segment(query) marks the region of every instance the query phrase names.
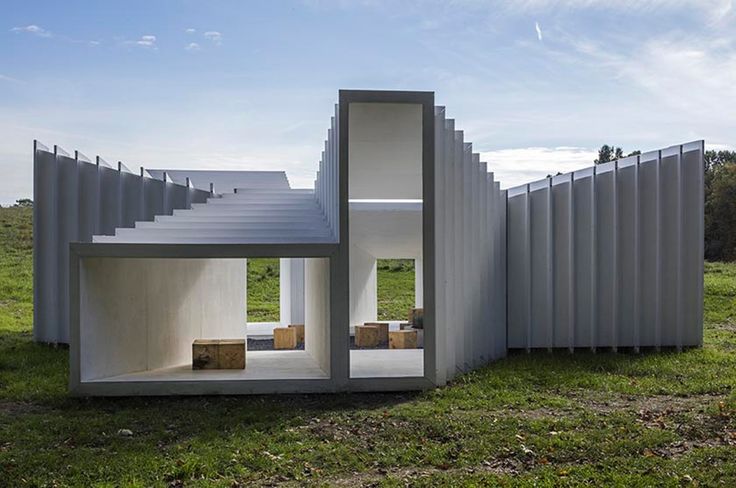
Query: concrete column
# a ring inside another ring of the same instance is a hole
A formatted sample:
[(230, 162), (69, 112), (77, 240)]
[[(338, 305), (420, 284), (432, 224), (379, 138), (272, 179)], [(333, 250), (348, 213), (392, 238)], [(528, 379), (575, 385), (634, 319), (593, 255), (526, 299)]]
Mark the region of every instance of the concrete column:
[(420, 256), (414, 260), (415, 268), (415, 308), (423, 308), (423, 258)]
[(351, 245), (350, 250), (350, 325), (358, 325), (368, 321), (373, 321), (377, 320), (377, 258), (357, 245)]
[(282, 326), (287, 326), (290, 324), (304, 324), (304, 258), (282, 258), (280, 261), (280, 322)]

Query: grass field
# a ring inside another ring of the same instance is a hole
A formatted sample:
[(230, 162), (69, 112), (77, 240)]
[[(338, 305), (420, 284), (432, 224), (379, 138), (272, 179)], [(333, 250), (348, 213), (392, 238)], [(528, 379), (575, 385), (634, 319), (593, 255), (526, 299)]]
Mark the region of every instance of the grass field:
[[(705, 347), (678, 354), (548, 353), (517, 354), (460, 378), (448, 387), (421, 393), (172, 398), (79, 399), (67, 397), (67, 350), (31, 343), (32, 316), (30, 214), (26, 209), (0, 209), (0, 486), (300, 486), (308, 484), (334, 486), (536, 486), (573, 485), (660, 486), (736, 486), (736, 264), (706, 264)], [(403, 269), (389, 277), (409, 282), (410, 270)]]
[[(407, 320), (409, 309), (414, 306), (414, 264), (412, 260), (390, 259), (380, 259), (377, 266), (378, 280), (378, 320)], [(248, 285), (247, 292), (248, 322), (279, 322), (279, 258), (248, 259)]]

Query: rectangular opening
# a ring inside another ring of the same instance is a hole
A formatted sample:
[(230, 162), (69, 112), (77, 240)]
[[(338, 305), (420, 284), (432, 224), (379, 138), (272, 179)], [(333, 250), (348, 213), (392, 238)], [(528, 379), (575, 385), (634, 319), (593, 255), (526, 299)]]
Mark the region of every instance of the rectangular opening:
[[(423, 106), (419, 103), (353, 103), (348, 106), (348, 172), (349, 224), (350, 336), (350, 378), (424, 377), (423, 330), (407, 326), (410, 308), (422, 308), (423, 288), (423, 170)], [(373, 327), (379, 330), (378, 343), (373, 340)], [(407, 266), (400, 271), (391, 271), (392, 262), (394, 266)], [(407, 279), (411, 285), (407, 291), (402, 289)]]
[[(246, 258), (108, 258), (89, 257), (80, 259), (79, 296), (80, 377), (82, 382), (260, 380), (329, 378), (330, 358), (329, 258), (293, 258), (303, 264), (303, 277), (300, 289), (291, 291), (302, 295), (304, 333), (303, 346), (283, 349), (257, 350), (245, 347), (245, 369), (193, 369), (192, 342), (197, 339), (235, 339), (248, 341), (249, 334), (246, 324), (247, 299)], [(271, 269), (265, 279), (272, 280), (274, 273)]]

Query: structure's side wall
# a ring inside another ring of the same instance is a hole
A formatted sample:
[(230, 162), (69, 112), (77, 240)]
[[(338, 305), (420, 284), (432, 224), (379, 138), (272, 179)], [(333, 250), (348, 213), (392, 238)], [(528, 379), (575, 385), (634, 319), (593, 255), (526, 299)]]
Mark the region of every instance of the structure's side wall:
[(435, 264), (437, 323), (443, 334), (438, 334), (439, 347), (438, 364), (442, 364), (447, 378), (505, 355), (506, 347), (505, 327), (506, 285), (504, 233), (505, 196), (477, 154), (473, 153), (471, 144), (464, 142), (463, 132), (455, 130), (454, 121), (445, 118), (444, 108), (437, 107), (435, 113), (435, 236), (437, 248)]
[(176, 366), (191, 363), (191, 344), (195, 338), (242, 338), (245, 334), (245, 279), (246, 267), (243, 259), (143, 259), (121, 258), (84, 258), (80, 265), (80, 366), (81, 380), (85, 381), (138, 371)]
[(325, 373), (330, 372), (330, 274), (329, 258), (307, 258), (305, 262), (304, 272), (305, 280), (305, 349), (318, 364)]
[(37, 143), (34, 152), (34, 277), (34, 339), (42, 342), (65, 343), (69, 342), (69, 242), (91, 242), (93, 235), (114, 234), (116, 228), (133, 226), (136, 220), (152, 220), (155, 215), (170, 214), (174, 208), (187, 208), (192, 202), (205, 202), (210, 193), (128, 172), (120, 163), (115, 170), (98, 158), (97, 163), (88, 162), (80, 154), (73, 158), (56, 147), (53, 153)]
[(702, 338), (703, 142), (696, 142), (614, 162), (537, 182), (509, 190), (508, 207), (508, 348), (595, 348), (687, 346), (700, 345)]

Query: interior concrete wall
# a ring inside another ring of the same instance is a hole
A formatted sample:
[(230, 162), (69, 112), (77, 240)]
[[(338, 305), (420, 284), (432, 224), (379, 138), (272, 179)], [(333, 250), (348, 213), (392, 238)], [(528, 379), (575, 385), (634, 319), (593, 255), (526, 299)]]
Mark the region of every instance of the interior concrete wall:
[(330, 374), (330, 267), (328, 258), (307, 258), (305, 262), (304, 270), (305, 282), (305, 349), (325, 373)]
[(244, 259), (148, 259), (126, 258), (86, 258), (80, 261), (80, 356), (81, 380), (85, 381), (145, 370), (174, 366), (191, 362), (191, 343), (196, 338), (241, 338), (245, 336), (246, 287), (246, 268)]
[(351, 103), (349, 109), (349, 192), (349, 199), (422, 199), (422, 105), (410, 103)]
[(351, 245), (350, 252), (350, 325), (358, 325), (377, 320), (377, 258), (357, 245)]

